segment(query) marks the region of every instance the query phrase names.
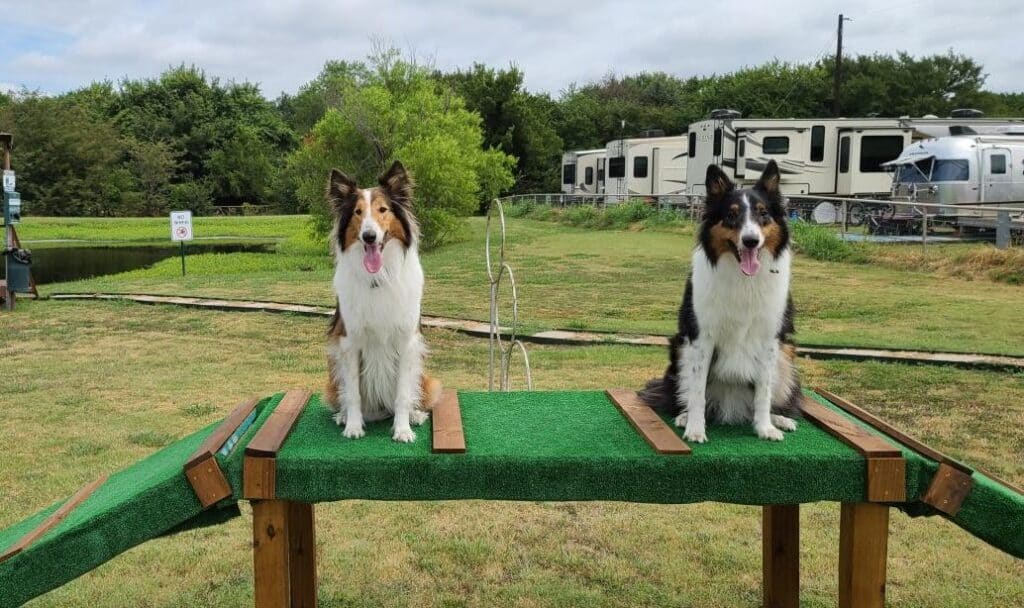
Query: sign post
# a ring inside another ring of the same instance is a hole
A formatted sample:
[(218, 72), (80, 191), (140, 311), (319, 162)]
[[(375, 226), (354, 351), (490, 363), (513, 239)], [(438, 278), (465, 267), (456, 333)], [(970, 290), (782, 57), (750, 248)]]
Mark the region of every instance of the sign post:
[(172, 242), (179, 242), (181, 254), (182, 272), (182, 276), (185, 276), (186, 272), (185, 262), (186, 242), (193, 240), (192, 211), (171, 211), (170, 216)]

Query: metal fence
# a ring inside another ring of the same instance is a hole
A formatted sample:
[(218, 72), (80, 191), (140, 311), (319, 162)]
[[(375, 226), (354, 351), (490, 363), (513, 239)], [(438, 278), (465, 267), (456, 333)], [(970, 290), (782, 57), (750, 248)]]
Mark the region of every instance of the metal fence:
[[(835, 228), (845, 240), (890, 243), (919, 243), (926, 248), (928, 244), (968, 240), (994, 240), (997, 247), (1024, 246), (1024, 202), (954, 205), (925, 202), (910, 198), (877, 199), (810, 195), (789, 195), (787, 199), (787, 211), (791, 221), (803, 221)], [(505, 205), (526, 204), (566, 207), (578, 205), (609, 206), (627, 202), (641, 202), (662, 209), (672, 209), (695, 221), (703, 215), (704, 196), (692, 194), (651, 195), (583, 194), (543, 193), (506, 196), (501, 199)]]

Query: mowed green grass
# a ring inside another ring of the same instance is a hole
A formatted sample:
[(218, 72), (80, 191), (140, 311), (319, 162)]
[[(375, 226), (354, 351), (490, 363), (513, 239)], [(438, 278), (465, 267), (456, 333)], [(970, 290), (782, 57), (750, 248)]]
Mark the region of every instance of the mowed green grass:
[[(797, 255), (794, 267), (793, 294), (797, 310), (797, 341), (806, 344), (896, 348), (1024, 355), (1024, 327), (1020, 309), (1024, 287), (991, 281), (871, 265), (821, 262)], [(571, 328), (634, 333), (672, 333), (694, 242), (692, 230), (644, 231), (620, 230), (595, 231), (530, 220), (509, 218), (505, 257), (513, 269), (520, 298), (519, 319), (525, 329)], [(182, 278), (177, 259), (164, 260), (151, 268), (74, 283), (46, 286), (43, 293), (108, 291), (243, 298), (332, 305), (334, 298), (330, 288), (331, 264), (326, 245), (311, 239), (304, 218), (199, 218), (196, 235), (280, 237), (277, 254), (200, 254), (189, 259), (189, 276)], [(488, 285), (484, 257), (485, 219), (471, 218), (471, 239), (422, 255), (427, 276), (424, 313), (485, 320), (488, 314)], [(165, 220), (98, 220), (86, 222), (88, 230), (76, 225), (77, 220), (31, 219), (21, 229), (23, 239), (88, 234), (94, 239), (147, 238), (167, 229)], [(929, 247), (929, 256), (962, 254), (963, 245)], [(510, 320), (510, 283), (502, 283), (502, 321)]]
[[(673, 506), (612, 503), (528, 503), (486, 502), (396, 503), (352, 501), (317, 506), (321, 606), (667, 606), (755, 607), (760, 605), (760, 510), (753, 507), (713, 504)], [(294, 387), (319, 387), (324, 377), (323, 319), (282, 315), (201, 311), (122, 302), (24, 302), (14, 314), (0, 314), (0, 411), (0, 436), (4, 443), (0, 476), (0, 526), (7, 526), (104, 473), (114, 471), (219, 418), (244, 397)], [(801, 360), (806, 384), (825, 386), (871, 408), (943, 450), (1019, 484), (1024, 483), (1022, 375), (933, 367)], [(32, 603), (31, 607), (252, 606), (251, 518), (247, 515), (228, 524), (151, 541)], [(891, 607), (1020, 606), (1024, 601), (1024, 563), (997, 551), (940, 518), (914, 519), (893, 513), (887, 590)], [(664, 368), (664, 349), (616, 346), (570, 347), (530, 346), (537, 389), (635, 387)], [(802, 606), (835, 606), (838, 541), (838, 505), (813, 503), (802, 508)], [(427, 331), (432, 353), (427, 367), (451, 388), (486, 388), (487, 342), (444, 331)]]

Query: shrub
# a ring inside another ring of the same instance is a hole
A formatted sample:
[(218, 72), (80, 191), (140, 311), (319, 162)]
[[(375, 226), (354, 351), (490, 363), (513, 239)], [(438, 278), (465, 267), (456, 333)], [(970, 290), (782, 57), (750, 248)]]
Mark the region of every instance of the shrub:
[(793, 221), (790, 225), (794, 247), (797, 251), (814, 259), (823, 261), (860, 263), (866, 261), (866, 257), (862, 251), (840, 238), (835, 231), (827, 227), (808, 223), (803, 221)]

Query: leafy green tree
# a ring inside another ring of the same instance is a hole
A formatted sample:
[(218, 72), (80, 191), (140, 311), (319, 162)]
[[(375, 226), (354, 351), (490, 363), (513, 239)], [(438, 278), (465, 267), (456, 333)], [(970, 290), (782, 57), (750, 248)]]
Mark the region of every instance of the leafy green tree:
[(134, 178), (136, 187), (128, 196), (127, 210), (130, 214), (140, 216), (153, 216), (165, 214), (170, 210), (171, 179), (179, 163), (177, 153), (169, 143), (161, 141), (149, 141), (131, 140), (128, 146), (128, 166)]
[(456, 237), (462, 224), (458, 218), (476, 211), (481, 200), (487, 200), (512, 186), (515, 158), (492, 148), (484, 149), (479, 115), (467, 110), (462, 99), (432, 78), (430, 71), (402, 58), (392, 50), (372, 56), (364, 76), (341, 89), (337, 105), (330, 108), (298, 149), (288, 159), (288, 175), (295, 187), (300, 206), (312, 214), (316, 231), (323, 236), (330, 227), (330, 214), (323, 197), (329, 168), (338, 167), (366, 186), (374, 185), (378, 176), (393, 160), (401, 160), (416, 179), (416, 208), (423, 230), (425, 247), (432, 247)]
[(552, 123), (556, 104), (546, 95), (532, 95), (523, 88), (523, 74), (518, 68), (512, 67), (506, 70), (495, 70), (477, 62), (470, 70), (436, 76), (451, 85), (456, 93), (465, 100), (467, 109), (481, 114), (485, 146), (505, 151), (518, 159), (515, 192), (526, 192), (558, 189), (558, 164), (563, 144)]
[(236, 200), (245, 201), (259, 201), (268, 200), (278, 169), (274, 164), (273, 151), (262, 142), (258, 132), (251, 126), (240, 125), (220, 146), (211, 153), (207, 166), (211, 180), (216, 184), (216, 191), (227, 195)]

